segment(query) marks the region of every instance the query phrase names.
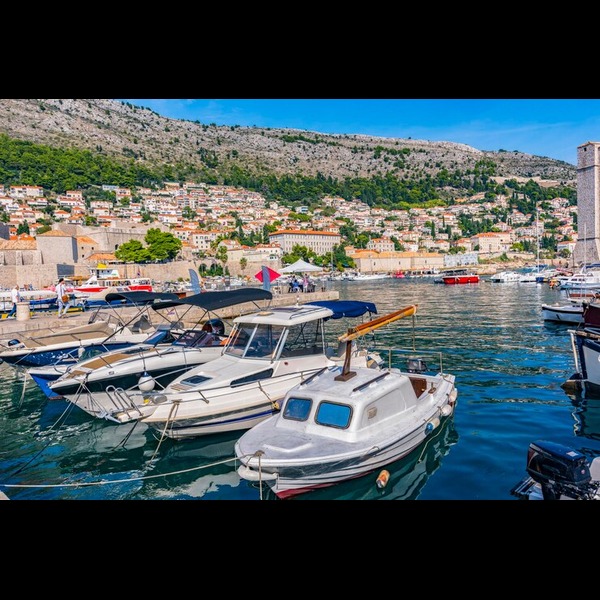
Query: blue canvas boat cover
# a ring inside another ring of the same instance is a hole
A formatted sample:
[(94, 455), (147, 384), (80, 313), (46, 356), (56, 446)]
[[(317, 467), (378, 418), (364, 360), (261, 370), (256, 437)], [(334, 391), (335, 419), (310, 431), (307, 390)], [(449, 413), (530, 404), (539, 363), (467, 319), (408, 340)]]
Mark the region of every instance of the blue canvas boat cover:
[(361, 301), (347, 300), (334, 300), (330, 301), (325, 300), (319, 301), (310, 302), (310, 304), (330, 309), (334, 314), (329, 318), (337, 319), (345, 317), (358, 317), (363, 315), (368, 312), (373, 314), (377, 314), (377, 309), (375, 303)]

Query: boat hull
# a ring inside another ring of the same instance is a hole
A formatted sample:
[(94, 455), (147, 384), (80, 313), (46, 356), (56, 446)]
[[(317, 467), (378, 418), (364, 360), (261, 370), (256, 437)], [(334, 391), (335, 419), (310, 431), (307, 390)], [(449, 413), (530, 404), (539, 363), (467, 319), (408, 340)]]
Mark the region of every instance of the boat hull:
[(584, 330), (574, 330), (570, 332), (575, 362), (579, 369), (575, 377), (572, 377), (570, 381), (577, 388), (596, 393), (600, 390), (600, 334), (587, 332)]
[(550, 305), (542, 304), (542, 316), (544, 321), (550, 321), (574, 324), (583, 323), (583, 305)]
[(443, 283), (447, 285), (466, 284), (470, 284), (479, 283), (479, 275), (467, 275), (465, 276), (455, 276), (443, 277)]
[[(333, 486), (342, 482), (361, 477), (377, 471), (390, 464), (405, 457), (422, 444), (431, 434), (434, 430), (426, 432), (426, 423), (421, 428), (402, 439), (397, 440), (385, 447), (378, 447), (377, 452), (371, 455), (365, 455), (365, 448), (353, 456), (345, 458), (334, 457), (329, 460), (321, 460), (309, 466), (305, 463), (283, 467), (270, 465), (268, 459), (261, 457), (261, 467), (265, 472), (265, 481), (275, 495), (281, 499), (286, 499), (318, 489)], [(251, 478), (246, 467), (242, 466), (238, 470), (239, 475), (247, 479)], [(277, 474), (271, 478), (268, 474), (271, 469), (277, 469)], [(444, 425), (441, 420), (437, 427)]]
[(4, 352), (1, 357), (3, 361), (15, 367), (35, 367), (50, 366), (56, 364), (74, 364), (79, 360), (80, 352), (83, 350), (90, 352), (96, 351), (99, 353), (107, 351), (126, 348), (138, 341), (116, 341), (112, 343), (101, 340), (87, 341), (81, 341), (75, 345), (63, 346), (59, 348), (37, 351), (29, 349), (25, 349), (22, 351)]
[[(436, 432), (453, 413), (457, 395), (453, 376), (439, 374), (434, 377), (413, 376), (422, 385), (417, 404), (397, 402), (397, 416), (388, 415), (377, 423), (378, 409), (370, 397), (374, 389), (375, 381), (363, 385), (359, 381), (352, 393), (363, 390), (369, 404), (368, 419), (373, 419), (373, 434), (364, 436), (351, 429), (331, 430), (325, 435), (326, 428), (320, 431), (311, 418), (299, 420), (275, 416), (254, 427), (236, 442), (235, 452), (241, 463), (238, 473), (244, 479), (251, 481), (264, 481), (278, 498), (285, 499), (317, 489), (331, 486), (372, 473), (408, 455)], [(400, 381), (412, 376), (398, 373), (392, 376)], [(302, 386), (290, 392), (302, 395)], [(319, 404), (319, 397), (313, 396), (313, 405)], [(391, 377), (383, 372), (375, 378)], [(300, 421), (307, 424), (304, 429)], [(383, 411), (383, 405), (378, 408)]]

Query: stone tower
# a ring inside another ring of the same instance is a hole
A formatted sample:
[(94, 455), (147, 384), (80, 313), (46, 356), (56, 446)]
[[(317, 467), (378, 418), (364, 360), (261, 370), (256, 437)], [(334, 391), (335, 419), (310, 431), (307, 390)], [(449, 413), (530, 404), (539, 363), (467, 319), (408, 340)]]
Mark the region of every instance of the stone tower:
[(574, 249), (573, 261), (575, 265), (595, 263), (600, 262), (600, 142), (587, 142), (577, 147), (577, 180), (578, 240)]

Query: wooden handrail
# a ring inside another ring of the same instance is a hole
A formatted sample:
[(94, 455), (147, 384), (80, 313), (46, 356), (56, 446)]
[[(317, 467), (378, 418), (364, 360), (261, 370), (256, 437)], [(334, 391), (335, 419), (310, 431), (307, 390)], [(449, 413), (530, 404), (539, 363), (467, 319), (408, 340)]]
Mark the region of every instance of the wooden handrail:
[(377, 318), (348, 329), (348, 332), (342, 335), (338, 339), (340, 342), (345, 341), (350, 341), (377, 329), (383, 326), (394, 322), (402, 318), (416, 314), (418, 305), (410, 305), (410, 306)]

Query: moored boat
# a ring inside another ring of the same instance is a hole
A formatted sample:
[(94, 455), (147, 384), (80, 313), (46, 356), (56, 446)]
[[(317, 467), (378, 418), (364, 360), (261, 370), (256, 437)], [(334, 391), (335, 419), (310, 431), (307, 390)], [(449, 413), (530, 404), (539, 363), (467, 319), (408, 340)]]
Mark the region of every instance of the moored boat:
[(43, 334), (39, 333), (32, 335), (25, 333), (16, 333), (0, 351), (0, 359), (15, 367), (26, 368), (62, 364), (72, 364), (78, 361), (84, 352), (103, 352), (113, 349), (125, 348), (145, 340), (151, 332), (153, 326), (146, 311), (147, 303), (157, 298), (175, 298), (173, 294), (160, 294), (144, 292), (132, 292), (139, 311), (132, 317), (125, 318), (115, 310), (111, 312), (98, 309), (90, 317), (87, 324), (55, 330)]
[[(327, 300), (312, 304), (273, 307), (234, 318), (234, 327), (219, 358), (194, 368), (172, 381), (164, 390), (132, 393), (108, 394), (101, 404), (96, 394), (93, 404), (76, 397), (71, 401), (90, 414), (118, 422), (125, 422), (137, 419), (168, 437), (179, 439), (250, 428), (278, 411), (280, 402), (289, 389), (323, 368), (344, 363), (349, 359), (347, 344), (340, 342), (335, 348), (327, 343), (324, 323), (335, 316), (334, 309), (326, 305)], [(357, 338), (378, 328), (415, 313), (416, 305), (411, 306), (356, 326)], [(376, 353), (352, 344), (349, 351), (355, 364), (378, 370), (383, 360)], [(332, 301), (330, 305), (339, 304), (343, 314), (354, 317), (373, 312), (374, 304), (366, 302)]]
[[(174, 317), (161, 331), (161, 335), (153, 335), (141, 343), (126, 349), (94, 356), (80, 361), (59, 373), (56, 367), (30, 373), (50, 398), (68, 398), (79, 406), (91, 406), (90, 411), (103, 415), (103, 402), (107, 402), (109, 393), (115, 394), (163, 389), (176, 378), (191, 369), (221, 356), (226, 338), (225, 325), (216, 315), (216, 310), (251, 302), (258, 310), (258, 301), (272, 300), (272, 293), (263, 289), (246, 287), (234, 290), (199, 293), (181, 299), (176, 297), (172, 299), (154, 303), (151, 308), (164, 314), (173, 311)], [(193, 327), (184, 327), (182, 322), (187, 313), (197, 308), (205, 312), (195, 319)], [(107, 296), (109, 301), (123, 296), (126, 300), (131, 294), (112, 294)], [(177, 314), (176, 309), (183, 309), (183, 314)], [(46, 379), (45, 386), (39, 382), (42, 378)]]
[[(286, 498), (320, 488), (326, 487), (376, 471), (407, 455), (437, 431), (443, 421), (452, 415), (457, 397), (454, 376), (446, 373), (431, 375), (404, 373), (394, 368), (377, 371), (361, 367), (352, 369), (344, 367), (325, 368), (287, 392), (279, 413), (263, 421), (244, 433), (235, 444), (235, 453), (241, 464), (237, 472), (241, 478), (253, 482), (265, 482), (279, 498)], [(378, 485), (384, 486), (389, 473), (382, 471)]]
[(480, 279), (478, 274), (466, 272), (462, 274), (446, 275), (442, 277), (443, 283), (447, 285), (462, 284), (470, 284), (479, 283)]
[(541, 306), (542, 317), (544, 321), (549, 321), (573, 324), (583, 323), (584, 304), (581, 302), (573, 301), (569, 303), (543, 304)]
[(494, 274), (489, 277), (489, 282), (500, 283), (517, 283), (521, 281), (521, 274), (515, 271), (501, 271)]

